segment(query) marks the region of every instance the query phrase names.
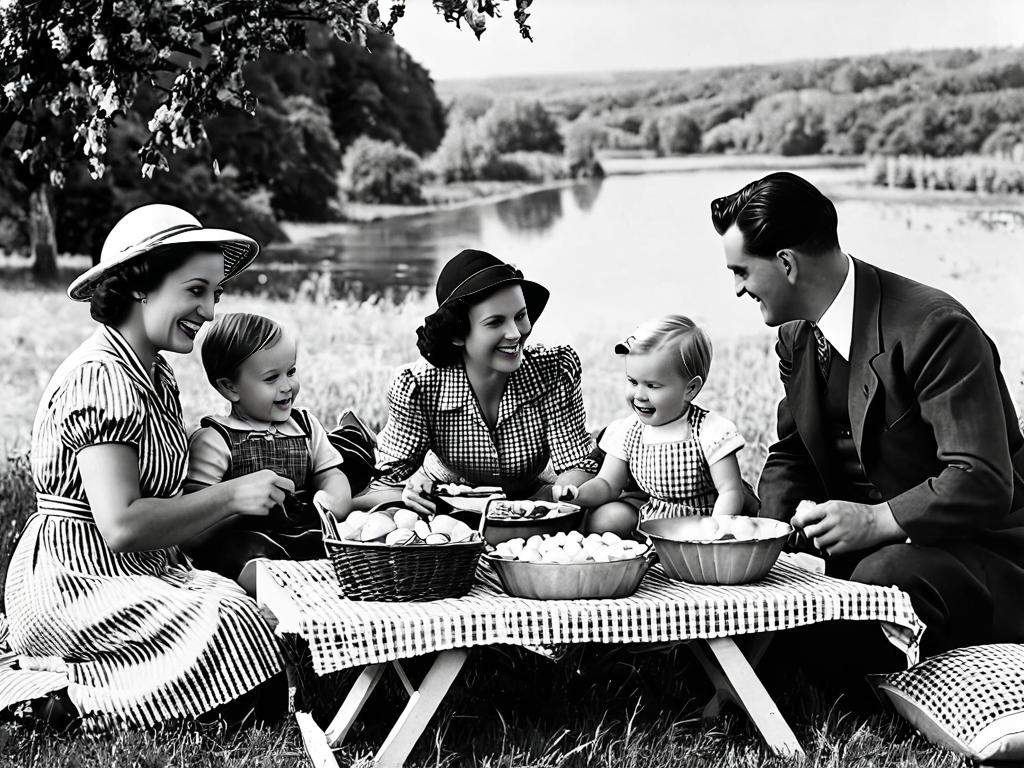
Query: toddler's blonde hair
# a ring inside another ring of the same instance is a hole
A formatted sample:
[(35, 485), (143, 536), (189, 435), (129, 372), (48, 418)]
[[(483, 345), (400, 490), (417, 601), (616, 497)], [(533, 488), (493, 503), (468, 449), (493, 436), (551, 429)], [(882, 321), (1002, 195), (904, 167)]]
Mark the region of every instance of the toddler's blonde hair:
[(678, 351), (681, 374), (688, 379), (699, 376), (703, 383), (707, 381), (713, 353), (711, 340), (706, 331), (689, 318), (682, 315), (672, 314), (646, 321), (639, 326), (625, 343), (616, 346), (616, 354), (639, 354), (660, 350), (668, 346), (673, 347)]

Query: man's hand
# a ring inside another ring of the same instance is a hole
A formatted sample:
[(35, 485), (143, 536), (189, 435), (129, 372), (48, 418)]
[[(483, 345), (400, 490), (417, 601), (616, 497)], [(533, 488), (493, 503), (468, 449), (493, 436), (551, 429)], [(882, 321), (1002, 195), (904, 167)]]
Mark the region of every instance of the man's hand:
[(906, 540), (906, 534), (896, 521), (887, 503), (871, 505), (845, 501), (832, 500), (817, 504), (802, 501), (791, 521), (818, 550), (830, 555), (841, 554), (866, 549), (883, 543)]

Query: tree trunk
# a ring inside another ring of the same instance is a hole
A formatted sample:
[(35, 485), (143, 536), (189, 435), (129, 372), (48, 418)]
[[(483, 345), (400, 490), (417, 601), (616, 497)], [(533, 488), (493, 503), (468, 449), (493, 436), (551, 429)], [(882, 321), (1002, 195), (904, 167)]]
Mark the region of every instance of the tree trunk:
[(57, 250), (53, 220), (50, 203), (49, 184), (42, 181), (31, 190), (29, 202), (29, 235), (30, 251), (33, 257), (32, 274), (37, 281), (44, 282), (56, 281), (57, 276), (56, 258)]

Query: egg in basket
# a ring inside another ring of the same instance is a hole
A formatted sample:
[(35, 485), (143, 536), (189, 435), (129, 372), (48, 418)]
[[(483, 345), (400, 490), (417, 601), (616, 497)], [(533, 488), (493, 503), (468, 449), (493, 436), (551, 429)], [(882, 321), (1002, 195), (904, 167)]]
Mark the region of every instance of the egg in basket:
[(428, 520), (400, 503), (380, 505), (369, 512), (352, 512), (345, 521), (339, 522), (320, 508), (324, 545), (345, 597), (357, 600), (408, 601), (432, 600), (463, 596), (472, 588), (476, 567), (485, 546), (480, 532), (448, 515), (435, 515)]

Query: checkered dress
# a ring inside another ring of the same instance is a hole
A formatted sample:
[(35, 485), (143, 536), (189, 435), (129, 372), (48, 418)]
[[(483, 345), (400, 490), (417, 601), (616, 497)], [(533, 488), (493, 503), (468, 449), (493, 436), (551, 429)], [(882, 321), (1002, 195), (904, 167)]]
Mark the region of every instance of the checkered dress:
[(573, 468), (596, 473), (596, 462), (590, 457), (595, 445), (587, 429), (581, 389), (581, 364), (575, 351), (567, 346), (548, 347), (532, 346), (525, 348), (522, 364), (509, 378), (500, 403), (496, 426), (492, 431), (484, 419), (462, 365), (438, 368), (423, 361), (401, 368), (388, 391), (389, 417), (378, 441), (378, 462), (384, 484), (399, 484), (421, 468), (436, 481), (502, 486), (510, 496), (531, 494), (541, 482), (551, 482), (557, 474)]
[(659, 518), (711, 513), (718, 496), (700, 440), (701, 426), (707, 414), (706, 410), (691, 404), (687, 418), (691, 429), (691, 438), (687, 440), (663, 443), (645, 444), (643, 440), (645, 425), (638, 420), (627, 432), (624, 443), (626, 459), (632, 474), (640, 488), (652, 497), (640, 510), (641, 520)]
[(67, 359), (54, 375), (43, 396), (35, 421), (31, 457), (38, 512), (28, 521), (10, 563), (5, 594), (10, 623), (10, 644), (25, 669), (46, 669), (67, 673), (69, 696), (81, 712), (99, 721), (114, 717), (140, 725), (199, 715), (256, 687), (281, 669), (282, 663), (276, 640), (251, 599), (234, 582), (190, 566), (177, 547), (119, 554), (108, 547), (93, 520), (75, 458), (81, 448), (104, 443), (125, 443), (138, 449), (139, 490), (144, 498), (169, 498), (179, 493), (185, 472), (186, 442), (177, 388), (170, 366), (158, 355), (155, 366), (156, 384), (118, 331), (104, 326)]

